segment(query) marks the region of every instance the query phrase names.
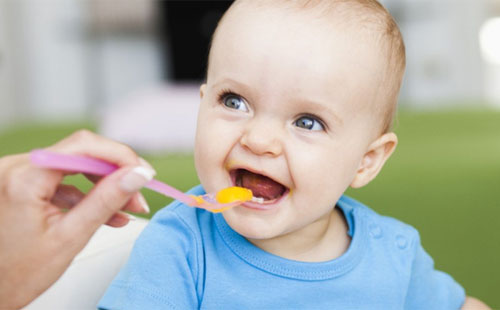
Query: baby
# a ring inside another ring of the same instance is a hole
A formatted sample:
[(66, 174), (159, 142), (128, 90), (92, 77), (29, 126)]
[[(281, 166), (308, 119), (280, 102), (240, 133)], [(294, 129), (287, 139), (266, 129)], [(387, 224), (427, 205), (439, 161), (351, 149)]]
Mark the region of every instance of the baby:
[(465, 299), (464, 289), (447, 274), (434, 270), (432, 260), (422, 247), (416, 230), (394, 219), (379, 215), (367, 207), (343, 194), (348, 187), (362, 187), (374, 179), (396, 147), (397, 137), (390, 129), (405, 65), (404, 43), (397, 26), (388, 12), (376, 0), (239, 0), (234, 3), (221, 20), (214, 35), (209, 58), (206, 83), (202, 85), (195, 148), (195, 164), (202, 185), (190, 191), (197, 195), (237, 185), (251, 189), (254, 196), (264, 198), (264, 203), (248, 202), (219, 214), (191, 208), (177, 202), (158, 212), (137, 241), (128, 263), (114, 281), (99, 304), (104, 309), (454, 309), (463, 307)]

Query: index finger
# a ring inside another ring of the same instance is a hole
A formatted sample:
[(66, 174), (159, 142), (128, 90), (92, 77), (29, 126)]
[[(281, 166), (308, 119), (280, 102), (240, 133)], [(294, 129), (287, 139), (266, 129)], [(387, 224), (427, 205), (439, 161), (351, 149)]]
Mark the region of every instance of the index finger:
[(141, 164), (141, 161), (139, 157), (129, 146), (99, 135), (87, 130), (79, 130), (71, 135), (46, 149), (49, 150), (66, 154), (71, 154), (84, 155), (97, 158), (102, 159), (120, 166), (136, 166)]

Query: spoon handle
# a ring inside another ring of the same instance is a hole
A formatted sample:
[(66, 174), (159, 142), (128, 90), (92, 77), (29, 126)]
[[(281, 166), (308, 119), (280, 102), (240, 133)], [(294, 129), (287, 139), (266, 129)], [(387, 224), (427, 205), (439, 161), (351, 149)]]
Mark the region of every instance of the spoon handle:
[[(100, 159), (85, 156), (64, 154), (48, 151), (41, 149), (35, 149), (30, 152), (30, 161), (37, 166), (41, 167), (73, 172), (84, 173), (101, 176), (105, 176), (120, 168), (116, 165)], [(193, 198), (169, 185), (155, 179), (153, 179), (146, 184), (145, 187), (169, 197), (176, 199), (190, 206), (196, 206), (197, 202)]]

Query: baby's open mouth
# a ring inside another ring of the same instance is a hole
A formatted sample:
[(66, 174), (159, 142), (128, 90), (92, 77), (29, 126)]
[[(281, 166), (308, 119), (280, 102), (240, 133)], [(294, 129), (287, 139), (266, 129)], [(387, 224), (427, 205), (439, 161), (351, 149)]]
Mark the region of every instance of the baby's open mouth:
[(244, 187), (251, 190), (254, 197), (263, 199), (264, 203), (268, 203), (273, 202), (283, 196), (288, 190), (285, 186), (277, 182), (266, 176), (260, 174), (254, 173), (245, 169), (237, 169), (230, 172), (232, 179), (236, 186)]

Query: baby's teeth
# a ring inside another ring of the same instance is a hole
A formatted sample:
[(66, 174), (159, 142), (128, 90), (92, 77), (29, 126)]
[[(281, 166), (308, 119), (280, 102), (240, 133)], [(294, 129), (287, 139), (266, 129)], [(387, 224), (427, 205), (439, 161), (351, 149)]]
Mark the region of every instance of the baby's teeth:
[(262, 203), (260, 204), (264, 203), (264, 198), (260, 197), (254, 197), (252, 198), (252, 202)]

